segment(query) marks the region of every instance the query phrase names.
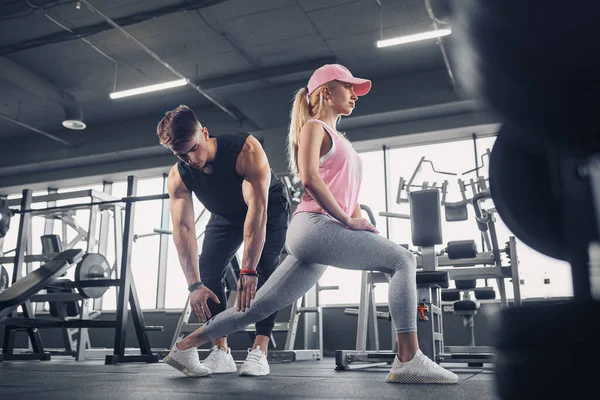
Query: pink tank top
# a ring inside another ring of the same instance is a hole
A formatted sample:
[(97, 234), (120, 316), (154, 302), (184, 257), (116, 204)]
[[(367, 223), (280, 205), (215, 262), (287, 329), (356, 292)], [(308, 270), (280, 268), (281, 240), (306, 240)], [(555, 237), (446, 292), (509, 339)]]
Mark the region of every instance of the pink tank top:
[[(349, 142), (334, 131), (326, 124), (322, 121), (316, 119), (312, 119), (306, 122), (316, 122), (321, 124), (330, 136), (332, 141), (332, 145), (329, 151), (320, 158), (319, 174), (344, 212), (348, 215), (352, 215), (357, 206), (360, 190), (362, 178), (362, 160)], [(300, 212), (312, 212), (326, 214), (326, 211), (305, 191), (301, 202), (294, 213), (294, 215)]]

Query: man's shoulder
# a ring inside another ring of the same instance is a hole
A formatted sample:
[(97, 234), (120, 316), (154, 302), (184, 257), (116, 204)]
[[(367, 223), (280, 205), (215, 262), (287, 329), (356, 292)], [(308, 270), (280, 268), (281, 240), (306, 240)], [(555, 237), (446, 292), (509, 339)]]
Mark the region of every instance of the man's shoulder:
[(235, 133), (228, 133), (217, 136), (217, 140), (233, 143), (244, 143), (250, 135), (249, 133), (242, 132), (239, 132)]

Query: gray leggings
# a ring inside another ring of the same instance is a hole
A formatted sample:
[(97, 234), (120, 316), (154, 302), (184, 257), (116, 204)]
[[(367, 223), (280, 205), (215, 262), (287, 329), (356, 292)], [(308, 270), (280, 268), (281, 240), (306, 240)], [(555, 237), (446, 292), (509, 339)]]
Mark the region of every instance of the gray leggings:
[(229, 335), (246, 327), (291, 304), (302, 296), (316, 284), (329, 265), (346, 269), (380, 271), (391, 275), (388, 298), (390, 311), (397, 333), (415, 332), (417, 328), (416, 262), (412, 253), (401, 246), (379, 235), (366, 231), (354, 231), (346, 228), (330, 217), (322, 214), (303, 212), (293, 217), (287, 232), (286, 245), (289, 254), (257, 293), (249, 308), (244, 312), (238, 312), (234, 306), (215, 316), (204, 325), (204, 334), (210, 340)]

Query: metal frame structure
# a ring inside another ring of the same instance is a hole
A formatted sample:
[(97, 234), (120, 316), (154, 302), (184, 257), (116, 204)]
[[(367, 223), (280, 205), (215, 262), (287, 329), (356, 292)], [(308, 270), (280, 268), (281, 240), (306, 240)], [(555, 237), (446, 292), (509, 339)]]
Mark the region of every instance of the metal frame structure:
[[(121, 206), (117, 204), (112, 204), (101, 207), (97, 205), (76, 204), (73, 209), (65, 208), (55, 209), (57, 201), (66, 200), (88, 200), (92, 203), (118, 199), (106, 193), (93, 190), (85, 190), (70, 192), (58, 193), (56, 189), (49, 189), (47, 195), (31, 197), (30, 201), (26, 201), (27, 195), (25, 191), (23, 197), (7, 201), (9, 206), (25, 206), (27, 210), (35, 203), (45, 203), (48, 210), (41, 209), (28, 213), (22, 214), (22, 222), (19, 226), (19, 234), (23, 235), (25, 246), (20, 242), (17, 243), (16, 254), (25, 254), (23, 261), (27, 263), (25, 273), (31, 273), (35, 261), (47, 261), (57, 254), (48, 253), (37, 256), (32, 254), (33, 238), (31, 227), (31, 218), (35, 216), (44, 217), (44, 234), (53, 234), (55, 221), (61, 221), (62, 245), (64, 250), (73, 248), (82, 241), (86, 241), (86, 253), (96, 252), (106, 256), (108, 246), (108, 233), (111, 211), (115, 219), (115, 257), (120, 256), (121, 238), (121, 232), (119, 228), (121, 217)], [(62, 334), (65, 350), (50, 352), (59, 355), (72, 355), (78, 360), (86, 360), (86, 354), (91, 347), (87, 328), (68, 328), (64, 327)], [(44, 312), (46, 301), (57, 301), (62, 296), (46, 294), (45, 289), (31, 299), (37, 304), (31, 316), (35, 318), (35, 313)], [(93, 313), (92, 300), (79, 297), (77, 300), (81, 300), (79, 320), (85, 320), (98, 315), (98, 311)], [(22, 266), (16, 257), (1, 257), (0, 262), (9, 263), (14, 263), (12, 283), (23, 276)], [(75, 218), (75, 209), (89, 211), (90, 215), (87, 230), (80, 226)], [(68, 230), (69, 226), (77, 233), (74, 239), (68, 241)], [(95, 239), (98, 225), (98, 214), (101, 214), (99, 237)], [(28, 349), (33, 350), (31, 340)], [(67, 322), (66, 315), (61, 317)], [(94, 299), (101, 304), (101, 299)]]
[[(478, 184), (482, 192), (477, 193), (475, 181), (471, 180), (470, 185), (474, 194), (472, 202), (476, 212), (478, 222), (485, 225), (486, 229), (482, 231), (482, 238), (489, 251), (480, 253), (473, 258), (450, 260), (448, 256), (437, 254), (434, 247), (421, 248), (417, 260), (417, 267), (425, 271), (439, 271), (448, 273), (448, 280), (496, 278), (502, 307), (508, 307), (504, 278), (512, 279), (515, 306), (521, 306), (520, 281), (516, 248), (516, 238), (509, 237), (510, 266), (503, 266), (492, 211), (481, 210), (479, 202), (489, 197), (485, 178), (479, 177)], [(443, 322), (441, 292), (441, 287), (435, 284), (417, 285), (417, 293), (419, 304), (423, 304), (429, 314), (428, 318), (419, 318), (418, 329), (419, 345), (424, 354), (436, 362), (456, 362), (479, 363), (490, 362), (494, 357), (488, 346), (444, 346), (443, 337)], [(378, 335), (376, 319), (377, 315), (373, 298), (373, 282), (369, 280), (368, 272), (363, 272), (358, 318), (356, 350), (336, 350), (336, 370), (342, 370), (372, 367), (393, 362), (395, 351), (380, 351), (377, 337), (372, 340), (374, 344), (370, 352), (366, 350), (367, 324), (371, 315), (373, 330), (371, 337)], [(413, 185), (414, 180), (426, 158), (422, 157), (407, 184), (401, 177), (396, 198), (397, 203), (408, 201), (401, 196), (404, 189), (409, 193), (411, 187), (439, 189), (435, 182), (431, 187), (427, 181), (420, 185)], [(381, 217), (411, 219), (410, 215), (386, 212), (380, 212)], [(469, 202), (465, 195), (466, 190), (463, 183), (459, 181), (464, 202)], [(443, 182), (441, 189), (443, 195), (441, 202), (445, 201), (447, 182)], [(375, 220), (367, 206), (360, 205), (368, 214), (373, 224)], [(449, 172), (436, 171), (432, 164), (433, 171), (444, 174), (454, 174)], [(395, 343), (395, 333), (392, 332), (392, 343)], [(482, 267), (473, 267), (477, 265), (485, 265)]]
[[(379, 347), (377, 323), (376, 318), (390, 319), (389, 313), (377, 312), (374, 304), (373, 285), (374, 281), (370, 271), (363, 271), (359, 310), (346, 310), (346, 314), (358, 314), (356, 350), (337, 350), (335, 354), (337, 371), (383, 366), (393, 361), (396, 354), (395, 350), (381, 351)], [(441, 300), (441, 288), (436, 285), (419, 285), (417, 289), (417, 295), (420, 303), (426, 304), (429, 315), (426, 321), (419, 321), (418, 327), (419, 345), (424, 354), (439, 363), (445, 362), (462, 363), (490, 363), (493, 359), (493, 350), (488, 346), (445, 346), (443, 340), (443, 308), (444, 304)], [(418, 266), (423, 267), (423, 271), (447, 271), (449, 280), (494, 278), (504, 283), (504, 279), (511, 279), (514, 290), (514, 306), (521, 306), (521, 300), (519, 286), (518, 262), (515, 237), (510, 236), (509, 241), (511, 262), (509, 266), (493, 265), (498, 263), (492, 258), (480, 255), (474, 259), (448, 260), (436, 255), (433, 248), (421, 248), (421, 256), (417, 257)], [(478, 267), (439, 268), (441, 266), (450, 266), (451, 264), (474, 265), (489, 264), (494, 266)], [(504, 284), (498, 286), (501, 296), (501, 306), (508, 306)], [(392, 343), (394, 348), (396, 336), (392, 323)], [(370, 349), (367, 349), (367, 332), (370, 332)]]
[[(5, 326), (2, 360), (49, 359), (51, 355), (44, 351), (38, 328), (76, 328), (80, 331), (77, 346), (77, 360), (85, 359), (88, 342), (87, 327), (115, 328), (113, 355), (106, 355), (105, 364), (115, 364), (127, 362), (158, 362), (158, 355), (152, 353), (147, 334), (150, 330), (162, 330), (162, 327), (146, 327), (138, 298), (130, 266), (133, 240), (133, 222), (135, 214), (135, 202), (169, 198), (166, 194), (136, 197), (137, 187), (137, 177), (129, 176), (127, 180), (127, 197), (121, 199), (96, 191), (85, 191), (45, 195), (35, 198), (36, 202), (48, 201), (85, 196), (93, 196), (94, 202), (64, 206), (51, 206), (44, 209), (31, 209), (34, 198), (30, 189), (24, 190), (20, 203), (20, 220), (16, 252), (15, 256), (5, 261), (14, 263), (12, 283), (21, 278), (24, 262), (51, 260), (51, 254), (39, 256), (25, 255), (32, 247), (26, 242), (31, 241), (31, 218), (35, 215), (49, 217), (64, 216), (65, 212), (80, 209), (90, 209), (90, 218), (87, 241), (87, 251), (91, 252), (97, 247), (102, 248), (107, 242), (107, 238), (104, 242), (95, 240), (98, 211), (109, 209), (113, 210), (117, 261), (115, 263), (114, 272), (116, 279), (101, 279), (86, 283), (86, 287), (117, 287), (117, 319), (113, 321), (100, 321), (90, 319), (89, 299), (82, 299), (82, 306), (78, 321), (68, 321), (36, 319), (30, 300), (21, 305), (24, 318), (15, 323), (16, 311), (11, 315), (11, 322)], [(126, 355), (125, 350), (128, 316), (131, 314), (141, 355)], [(32, 344), (33, 352), (16, 354), (14, 350), (14, 334), (18, 328), (25, 328)], [(121, 232), (121, 207), (119, 203), (125, 203), (122, 241), (117, 240)], [(50, 300), (52, 295), (46, 294), (39, 298), (44, 301)], [(109, 232), (105, 225), (100, 229), (101, 234)], [(66, 244), (67, 248), (74, 245), (75, 240)], [(84, 232), (78, 232), (77, 242)], [(118, 242), (123, 246), (120, 250)], [(66, 241), (65, 234), (62, 241)]]

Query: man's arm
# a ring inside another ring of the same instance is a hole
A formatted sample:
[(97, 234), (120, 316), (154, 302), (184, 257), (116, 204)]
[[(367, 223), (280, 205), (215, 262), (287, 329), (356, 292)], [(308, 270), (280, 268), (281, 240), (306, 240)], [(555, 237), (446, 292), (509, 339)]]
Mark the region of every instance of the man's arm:
[(244, 178), (242, 185), (243, 196), (248, 208), (244, 225), (244, 250), (241, 269), (256, 270), (263, 248), (266, 235), (268, 197), (271, 175), (270, 168), (267, 157), (262, 147), (256, 138), (249, 135), (237, 163), (237, 170)]
[[(181, 178), (176, 165), (170, 171), (168, 179), (168, 189), (170, 200), (170, 208), (173, 227), (173, 236), (175, 245), (178, 253), (180, 264), (185, 275), (188, 286), (200, 281), (200, 276), (198, 262), (198, 251), (196, 237), (192, 194), (187, 188)], [(209, 298), (219, 305), (219, 298), (208, 288), (200, 284), (191, 293), (189, 299), (189, 303), (194, 313), (201, 323), (205, 323), (211, 317), (211, 313), (207, 303)]]
[(188, 286), (192, 284), (200, 281), (198, 262), (198, 250), (196, 238), (194, 212), (193, 208), (192, 193), (187, 189), (178, 171), (176, 164), (170, 171), (168, 178), (168, 191), (170, 199), (170, 209), (173, 228), (173, 236), (175, 245), (178, 253), (180, 264), (186, 278)]

